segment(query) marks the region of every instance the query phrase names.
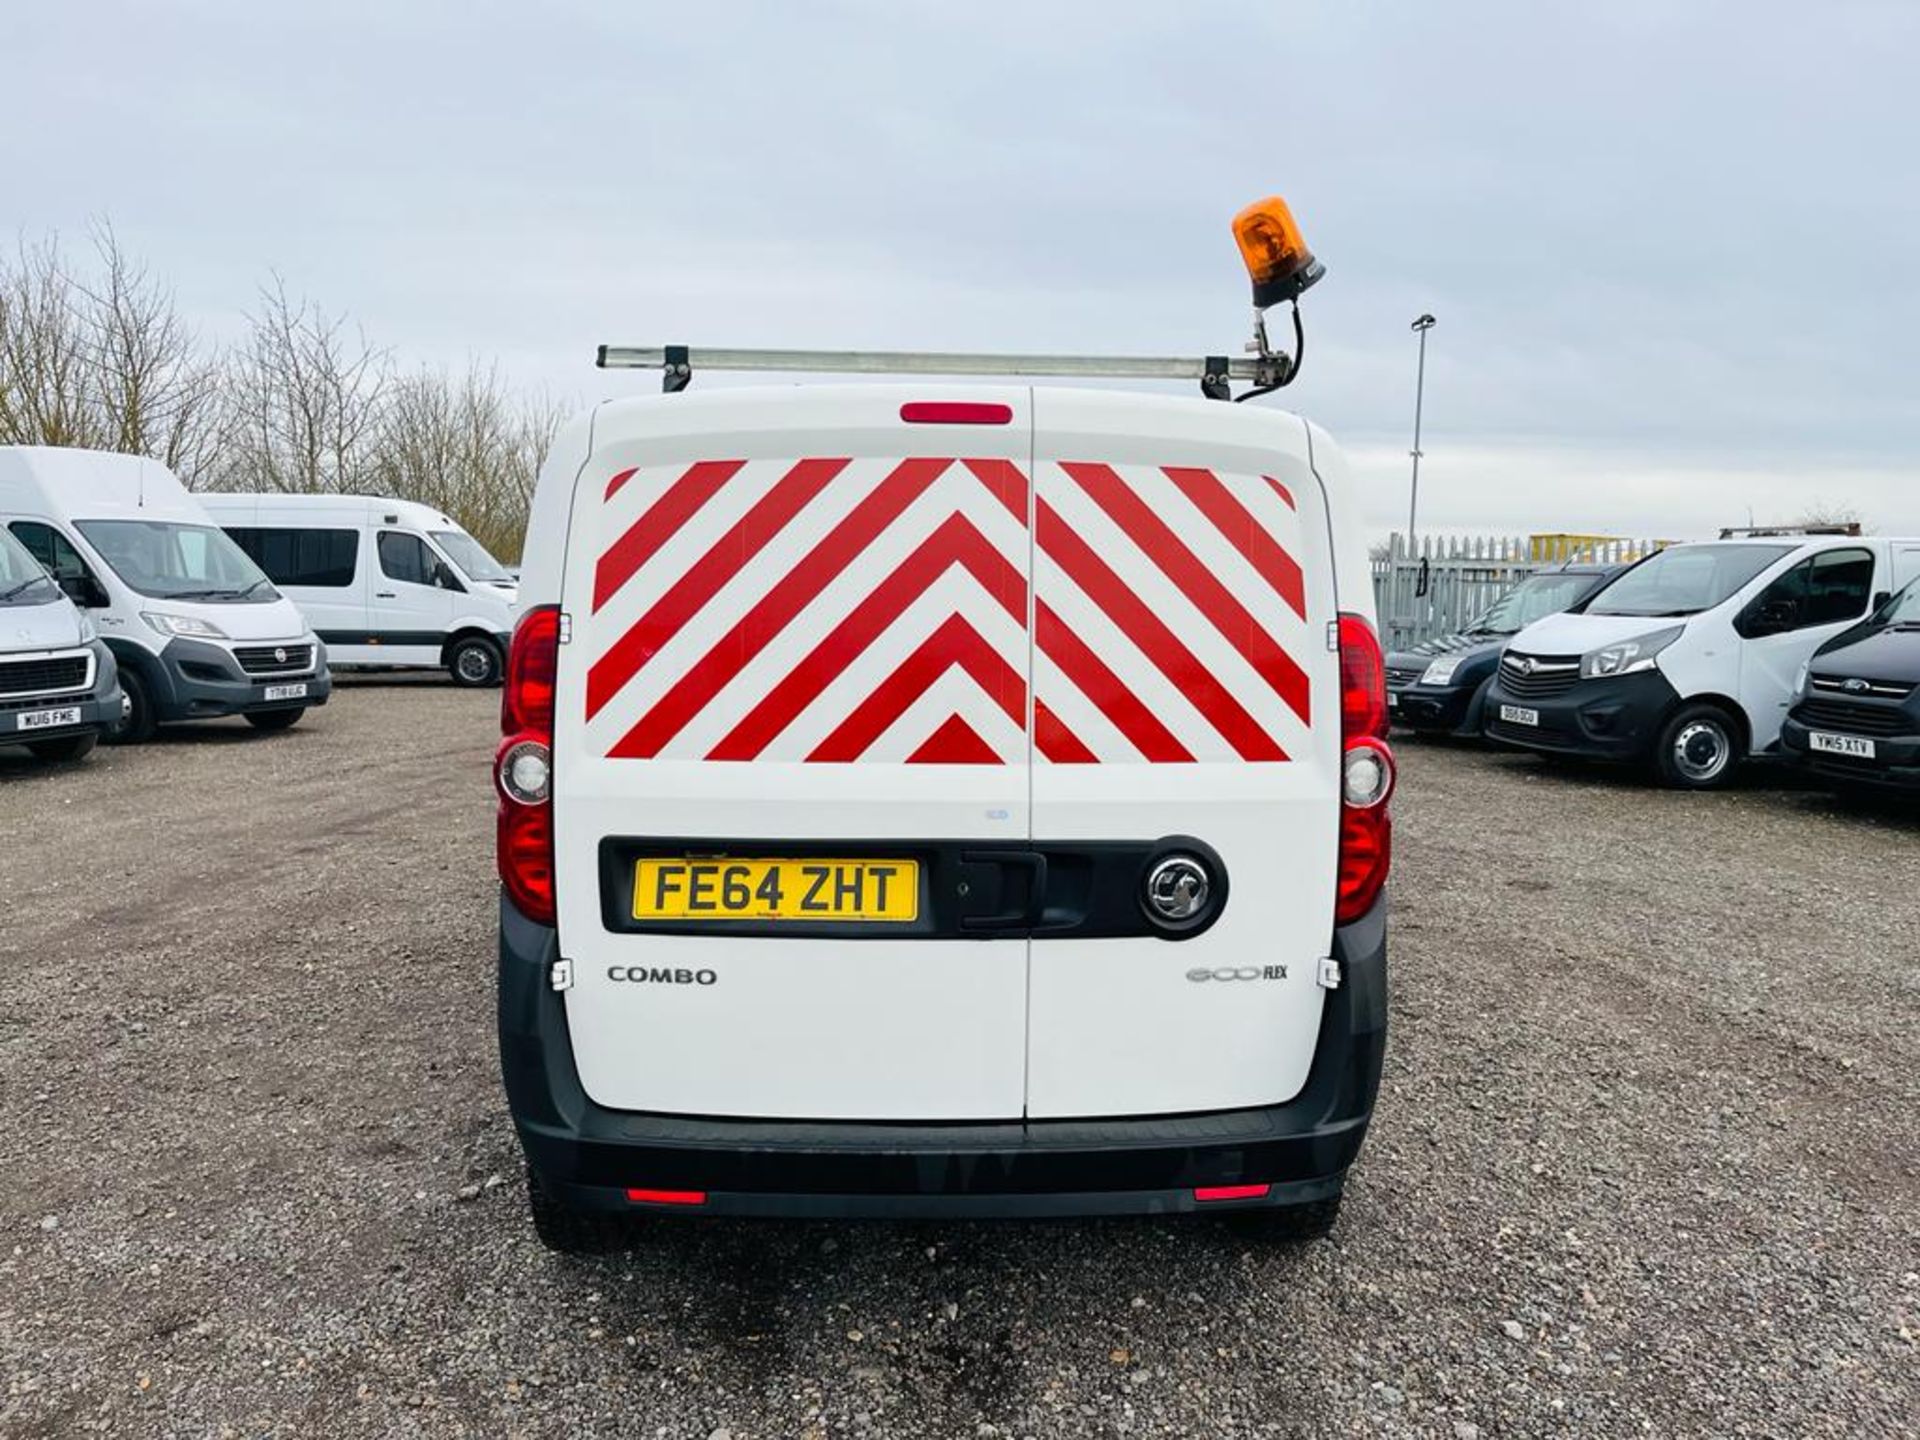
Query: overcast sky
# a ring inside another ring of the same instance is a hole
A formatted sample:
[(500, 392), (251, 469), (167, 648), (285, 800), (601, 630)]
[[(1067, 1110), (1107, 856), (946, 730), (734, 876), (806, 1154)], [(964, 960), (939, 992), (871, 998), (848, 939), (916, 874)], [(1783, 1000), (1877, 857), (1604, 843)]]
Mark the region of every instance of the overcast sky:
[(1065, 3), (365, 4), (92, 1), (8, 7), (0, 227), (77, 236), (98, 216), (172, 282), (188, 315), (215, 338), (231, 334), (271, 271), (327, 308), (349, 312), (402, 362), (496, 357), (514, 381), (583, 400), (651, 385), (590, 368), (598, 342), (1182, 352), (1236, 350), (1248, 328), (1246, 284), (1226, 226), (1246, 200), (1283, 192), (1329, 274), (1307, 298), (1309, 362), (1286, 402), (1329, 426), (1356, 462), (1371, 528), (1404, 527), (1415, 357), (1409, 319), (1431, 309), (1420, 528), (1693, 535), (1720, 524), (1794, 517), (1813, 501), (1853, 505), (1881, 532), (1920, 533), (1920, 3), (1621, 3)]

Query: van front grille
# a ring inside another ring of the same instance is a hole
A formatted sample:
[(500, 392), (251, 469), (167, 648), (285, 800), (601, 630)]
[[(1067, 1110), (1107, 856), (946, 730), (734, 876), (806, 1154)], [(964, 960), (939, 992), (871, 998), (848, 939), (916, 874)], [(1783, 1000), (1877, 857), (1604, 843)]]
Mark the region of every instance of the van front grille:
[(255, 676), (282, 673), (303, 673), (313, 666), (313, 646), (304, 644), (296, 645), (235, 647), (235, 656), (244, 671)]
[(1424, 668), (1390, 668), (1386, 672), (1387, 685), (1391, 688), (1403, 688), (1418, 683), (1424, 672)]
[(1920, 724), (1898, 707), (1820, 698), (1806, 700), (1793, 711), (1793, 718), (1810, 728), (1873, 736), (1887, 736), (1912, 732), (1920, 728)]
[(1563, 694), (1572, 688), (1579, 676), (1579, 658), (1575, 656), (1537, 656), (1519, 655), (1509, 652), (1501, 657), (1500, 680), (1502, 690), (1516, 698), (1529, 699), (1549, 698)]
[(0, 660), (0, 696), (20, 696), (78, 690), (87, 687), (90, 677), (90, 655), (80, 654), (21, 660)]

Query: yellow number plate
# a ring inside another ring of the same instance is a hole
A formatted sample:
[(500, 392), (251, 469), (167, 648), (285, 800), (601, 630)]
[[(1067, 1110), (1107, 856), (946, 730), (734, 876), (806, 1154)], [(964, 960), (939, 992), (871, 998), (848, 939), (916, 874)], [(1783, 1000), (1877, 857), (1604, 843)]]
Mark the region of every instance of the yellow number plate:
[(918, 863), (912, 860), (786, 859), (775, 860), (642, 858), (636, 862), (632, 910), (634, 920), (717, 921), (837, 921), (910, 922), (918, 918)]

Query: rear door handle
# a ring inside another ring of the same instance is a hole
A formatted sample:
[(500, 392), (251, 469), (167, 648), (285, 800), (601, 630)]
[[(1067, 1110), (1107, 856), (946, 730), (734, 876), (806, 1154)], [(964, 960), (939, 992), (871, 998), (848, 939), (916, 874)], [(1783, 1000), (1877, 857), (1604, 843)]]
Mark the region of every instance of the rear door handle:
[(396, 592), (375, 592), (375, 598), (386, 599), (398, 598)]
[(1028, 890), (1024, 906), (983, 916), (964, 916), (959, 926), (964, 931), (1030, 930), (1040, 922), (1045, 910), (1048, 873), (1047, 857), (1036, 850), (980, 850), (961, 852), (961, 862), (970, 865), (994, 865), (1007, 869), (1021, 869), (1027, 872)]

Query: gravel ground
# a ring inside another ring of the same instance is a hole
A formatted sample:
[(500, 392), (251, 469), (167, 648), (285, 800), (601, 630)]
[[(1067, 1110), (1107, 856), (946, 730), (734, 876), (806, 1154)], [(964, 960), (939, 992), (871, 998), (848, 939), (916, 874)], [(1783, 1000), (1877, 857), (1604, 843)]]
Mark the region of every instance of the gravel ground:
[(664, 1225), (612, 1262), (561, 1261), (532, 1240), (494, 1067), (490, 799), (484, 778), (497, 700), (431, 683), (351, 683), (285, 736), (213, 724), (51, 774), (0, 750), (0, 1433), (251, 1435), (1164, 1435), (1910, 1435), (1920, 1410), (1920, 979), (1920, 814), (1756, 782), (1730, 794), (1690, 798), (1512, 756), (1408, 743), (1399, 811), (1392, 1043), (1378, 1117), (1332, 1241), (1268, 1250), (1204, 1224)]

